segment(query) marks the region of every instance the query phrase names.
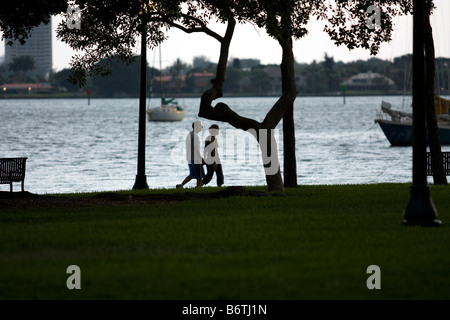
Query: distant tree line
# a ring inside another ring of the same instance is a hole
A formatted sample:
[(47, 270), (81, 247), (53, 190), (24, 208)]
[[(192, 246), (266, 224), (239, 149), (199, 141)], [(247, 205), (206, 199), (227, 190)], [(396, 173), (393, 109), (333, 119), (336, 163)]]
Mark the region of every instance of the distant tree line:
[[(411, 93), (412, 75), (412, 55), (406, 55), (395, 58), (391, 61), (374, 58), (349, 62), (334, 61), (334, 58), (325, 54), (322, 61), (314, 61), (310, 63), (295, 63), (297, 87), (300, 95), (324, 95), (341, 94), (344, 81), (357, 74), (370, 72), (379, 74), (391, 79), (396, 84), (396, 91), (389, 93), (406, 94)], [(216, 65), (203, 56), (193, 58), (192, 64), (188, 64), (178, 59), (171, 65), (161, 71), (153, 67), (147, 66), (148, 91), (157, 97), (160, 93), (161, 83), (165, 93), (169, 95), (196, 95), (209, 87), (209, 80), (213, 77)], [(121, 62), (114, 63), (111, 75), (103, 77), (95, 75), (88, 80), (86, 88), (82, 88), (69, 82), (70, 69), (65, 69), (53, 73), (50, 78), (50, 82), (58, 91), (73, 92), (85, 91), (88, 87), (94, 96), (101, 97), (137, 97), (139, 93), (140, 56), (136, 56), (134, 61), (128, 65)], [(226, 95), (277, 95), (281, 89), (281, 80), (278, 66), (270, 65), (262, 65), (258, 59), (236, 59), (231, 60), (227, 69), (224, 91)], [(43, 82), (42, 77), (32, 75), (27, 72), (33, 68), (33, 62), (25, 57), (6, 65), (0, 65), (0, 84), (11, 82)], [(435, 92), (439, 94), (450, 94), (450, 58), (436, 58), (436, 69)]]
[[(296, 64), (296, 72), (300, 75), (303, 81), (299, 84), (300, 94), (331, 94), (342, 91), (344, 81), (355, 75), (368, 72), (377, 73), (390, 79), (395, 83), (397, 90), (392, 93), (404, 94), (410, 94), (412, 91), (412, 55), (405, 55), (395, 58), (391, 61), (379, 59), (374, 57), (367, 60), (359, 60), (345, 63), (340, 61), (336, 63), (333, 58), (325, 54), (324, 60), (319, 62), (315, 61), (309, 64)], [(450, 59), (446, 58), (436, 58), (436, 85), (435, 92), (441, 94), (450, 94), (449, 84), (450, 80)]]

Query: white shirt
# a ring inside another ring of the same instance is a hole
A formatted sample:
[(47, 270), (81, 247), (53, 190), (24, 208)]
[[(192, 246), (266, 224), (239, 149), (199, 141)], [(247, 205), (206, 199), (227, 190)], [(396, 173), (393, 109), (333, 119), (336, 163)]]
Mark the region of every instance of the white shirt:
[[(205, 141), (204, 159), (206, 163), (207, 164), (211, 164), (215, 163), (219, 164), (220, 162), (218, 147), (217, 137), (214, 138), (214, 141), (210, 141), (212, 140), (212, 136), (208, 136)], [(206, 147), (207, 142), (209, 142), (209, 143)], [(213, 154), (213, 150), (214, 152), (214, 157)]]
[(195, 164), (200, 164), (202, 163), (202, 159), (200, 151), (200, 141), (198, 135), (192, 131), (187, 135), (186, 140), (186, 160), (191, 164), (193, 160)]

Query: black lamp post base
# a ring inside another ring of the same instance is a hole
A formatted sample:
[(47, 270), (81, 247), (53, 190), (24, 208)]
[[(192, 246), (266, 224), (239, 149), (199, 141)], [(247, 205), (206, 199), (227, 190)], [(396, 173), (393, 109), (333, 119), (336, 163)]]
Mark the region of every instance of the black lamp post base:
[(401, 223), (406, 226), (441, 226), (441, 221), (437, 219), (437, 211), (431, 198), (430, 193), (429, 187), (426, 185), (413, 185), (410, 190), (410, 197), (406, 208), (404, 214), (404, 219)]
[(133, 190), (140, 189), (149, 189), (149, 187), (147, 183), (146, 175), (136, 175), (136, 178), (135, 183), (133, 187)]
[(442, 222), (440, 220), (424, 221), (410, 221), (404, 220), (400, 223), (403, 225), (408, 226), (416, 226), (433, 227), (437, 227), (441, 226)]

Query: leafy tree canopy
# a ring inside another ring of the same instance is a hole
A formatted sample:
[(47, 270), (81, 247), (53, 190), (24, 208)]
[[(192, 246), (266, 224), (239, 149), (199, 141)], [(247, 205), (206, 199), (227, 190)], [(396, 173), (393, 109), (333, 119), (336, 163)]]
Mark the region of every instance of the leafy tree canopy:
[(18, 40), (23, 45), (26, 41), (30, 32), (33, 28), (38, 26), (42, 23), (48, 24), (52, 16), (67, 11), (67, 0), (36, 0), (30, 1), (18, 0), (16, 1), (2, 1), (2, 4), (0, 12), (0, 30), (3, 32), (2, 39), (8, 39), (7, 44), (11, 45), (13, 40)]
[[(189, 33), (196, 32), (204, 32), (220, 41), (224, 38), (207, 27), (209, 21), (227, 22), (230, 18), (242, 23), (250, 23), (267, 30), (268, 34), (276, 39), (292, 37), (297, 40), (307, 34), (306, 25), (312, 16), (326, 21), (325, 31), (337, 45), (345, 45), (350, 49), (361, 47), (368, 49), (373, 54), (377, 53), (381, 43), (391, 39), (393, 23), (393, 18), (397, 15), (412, 13), (412, 0), (352, 0), (348, 1), (294, 0), (160, 0), (147, 1), (137, 0), (76, 0), (81, 9), (81, 29), (70, 29), (64, 21), (58, 28), (57, 35), (74, 49), (84, 53), (74, 57), (71, 66), (73, 70), (71, 81), (85, 83), (86, 77), (93, 72), (103, 75), (109, 74), (108, 64), (97, 65), (97, 62), (115, 56), (125, 62), (131, 62), (135, 54), (134, 50), (143, 24), (148, 28), (147, 41), (150, 46), (155, 46), (165, 39), (165, 29), (176, 27)], [(52, 15), (62, 14), (69, 18), (66, 0), (51, 1), (47, 0), (19, 1), (4, 3), (0, 14), (0, 28), (3, 32), (3, 37), (25, 42), (31, 29), (42, 22), (47, 23)], [(373, 5), (380, 9), (382, 26), (373, 30), (367, 27), (367, 9)], [(432, 1), (428, 0), (428, 6), (432, 8)]]

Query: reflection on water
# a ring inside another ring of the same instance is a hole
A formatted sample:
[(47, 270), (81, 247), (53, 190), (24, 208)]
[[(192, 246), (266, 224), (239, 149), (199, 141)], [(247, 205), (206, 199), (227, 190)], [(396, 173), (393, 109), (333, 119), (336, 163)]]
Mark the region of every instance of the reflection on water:
[[(28, 156), (25, 189), (35, 193), (56, 193), (131, 189), (134, 184), (137, 167), (138, 115), (139, 99), (91, 99), (90, 105), (83, 99), (25, 100), (0, 100), (0, 157)], [(340, 97), (314, 98), (299, 97), (296, 101), (295, 111), (298, 172), (299, 184), (350, 184), (411, 181), (411, 147), (391, 147), (381, 131), (374, 123), (375, 111), (379, 108), (382, 99), (390, 101), (395, 105), (401, 103), (403, 97), (348, 97), (345, 106)], [(146, 167), (147, 180), (150, 188), (171, 188), (182, 181), (189, 171), (183, 157), (184, 137), (197, 117), (199, 98), (180, 99), (189, 112), (181, 122), (147, 122)], [(256, 143), (248, 133), (239, 131), (224, 123), (218, 123), (221, 129), (219, 140), (221, 158), (225, 177), (225, 185), (263, 185), (265, 181), (261, 158)], [(277, 98), (223, 98), (234, 110), (242, 115), (261, 121)], [(201, 140), (206, 137), (206, 130), (213, 122), (202, 119), (204, 130)], [(280, 142), (282, 140), (282, 124), (277, 127)], [(278, 143), (280, 158), (282, 162), (282, 143)], [(9, 186), (0, 184), (0, 190), (8, 190)]]

